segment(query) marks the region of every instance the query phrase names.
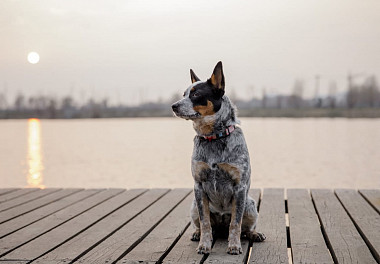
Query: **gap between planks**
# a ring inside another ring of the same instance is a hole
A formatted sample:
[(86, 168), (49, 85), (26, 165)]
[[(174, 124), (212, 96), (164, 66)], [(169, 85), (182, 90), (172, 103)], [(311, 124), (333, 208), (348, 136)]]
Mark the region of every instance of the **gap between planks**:
[[(327, 202), (332, 206), (337, 206), (337, 201), (340, 209), (339, 217), (348, 218), (356, 231), (360, 234), (360, 238), (371, 252), (368, 256), (373, 257), (379, 262), (378, 255), (377, 240), (373, 242), (378, 237), (372, 238), (369, 237), (377, 232), (371, 232), (365, 229), (360, 221), (362, 221), (355, 213), (356, 208), (350, 208), (342, 197), (339, 196), (339, 191), (334, 192), (330, 191)], [(333, 230), (327, 229), (326, 231), (326, 217), (322, 207), (321, 200), (323, 201), (327, 197), (318, 196), (318, 190), (313, 190), (309, 192), (306, 190), (312, 205), (313, 212), (317, 218), (317, 220), (323, 240), (333, 260), (337, 263), (340, 255), (336, 256), (337, 252), (339, 253), (340, 248), (330, 242), (331, 239), (335, 240)], [(286, 239), (287, 259), (289, 263), (292, 263), (293, 257), (292, 232), (291, 208), (289, 208), (289, 199), (288, 194), (289, 190), (283, 190), (284, 197), (282, 201), (283, 209), (284, 226), (286, 227)], [(371, 197), (368, 196), (366, 190), (360, 190), (359, 192), (351, 190), (351, 194), (358, 198), (362, 204), (366, 209), (360, 208), (357, 210), (369, 210), (370, 213), (366, 214), (371, 216), (374, 221), (378, 221), (379, 212)], [(161, 222), (165, 220), (168, 215), (186, 198), (186, 196), (180, 201), (154, 225), (144, 233), (142, 237), (138, 240), (118, 258), (113, 262), (115, 263), (120, 260), (130, 252), (137, 246), (157, 228)], [(187, 224), (179, 235), (161, 257), (158, 261), (159, 262), (163, 261), (165, 264), (165, 257), (170, 254), (172, 250), (174, 250), (177, 244), (190, 229), (189, 224)], [(244, 261), (239, 263), (245, 263), (252, 258), (252, 246), (250, 243), (245, 253)], [(261, 194), (261, 198), (257, 200), (257, 206), (259, 210), (263, 202), (265, 203), (265, 192), (272, 189), (266, 189)], [(204, 255), (198, 263), (209, 263), (206, 261), (211, 259), (210, 256)], [(4, 197), (18, 192), (20, 190), (14, 190), (2, 194), (0, 193), (0, 197)], [(27, 195), (24, 194), (13, 198), (11, 200)], [(19, 205), (21, 206), (26, 203), (21, 202)], [(63, 244), (59, 244), (56, 248), (58, 248)], [(330, 210), (335, 209), (331, 206)], [(377, 263), (368, 261), (368, 263)], [(312, 195), (314, 191), (316, 195)], [(17, 208), (17, 204), (13, 208)], [(40, 218), (34, 222), (38, 222)], [(112, 232), (109, 236), (113, 236)], [(92, 226), (91, 224), (86, 229)], [(20, 263), (23, 263), (20, 258)], [(342, 215), (342, 208), (344, 213)], [(219, 240), (215, 240), (214, 243), (218, 241)], [(38, 208), (32, 210), (37, 210)]]

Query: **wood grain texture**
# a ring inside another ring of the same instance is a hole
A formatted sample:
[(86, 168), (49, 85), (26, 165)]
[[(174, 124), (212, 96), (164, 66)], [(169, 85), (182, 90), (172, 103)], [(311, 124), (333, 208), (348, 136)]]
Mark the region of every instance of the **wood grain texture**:
[[(240, 263), (288, 263), (288, 255), (294, 263), (380, 263), (379, 255), (380, 243), (380, 216), (379, 212), (380, 190), (335, 190), (312, 190), (310, 195), (306, 189), (291, 189), (287, 191), (287, 204), (284, 198), (284, 189), (265, 189), (261, 200), (257, 230), (264, 233), (268, 239), (263, 243), (253, 243), (251, 248), (247, 240), (242, 240), (244, 253), (240, 255), (230, 255), (226, 253), (227, 239), (216, 239), (210, 255), (201, 255), (196, 252), (197, 242), (190, 241), (190, 237), (194, 230), (190, 223), (189, 213), (193, 195), (189, 189), (162, 190), (158, 189), (147, 190), (101, 189), (78, 190), (67, 189), (41, 194), (41, 190), (20, 189), (11, 191), (0, 189), (0, 194), (6, 206), (11, 206), (0, 213), (0, 218), (9, 212), (23, 212), (22, 214), (0, 224), (0, 263), (100, 263), (185, 263), (221, 263), (225, 264)], [(251, 196), (257, 201), (260, 194), (260, 190), (250, 190)], [(288, 209), (289, 231), (287, 236), (285, 205)]]
[(380, 263), (380, 217), (379, 213), (375, 211), (367, 201), (355, 190), (340, 189), (335, 191), (339, 199), (356, 226), (362, 236), (369, 247), (376, 260)]
[(36, 263), (67, 263), (74, 260), (82, 254), (84, 255), (86, 251), (103, 240), (109, 235), (116, 231), (124, 225), (128, 223), (134, 217), (153, 203), (169, 190), (164, 189), (156, 189), (143, 193), (144, 190), (133, 190), (129, 191), (138, 194), (142, 194), (118, 210), (103, 219), (97, 223), (67, 242), (36, 261)]
[(33, 188), (26, 188), (24, 189), (19, 189), (13, 192), (7, 193), (0, 196), (0, 204), (6, 201), (8, 201), (22, 196), (32, 192), (35, 192), (41, 189)]
[[(226, 252), (228, 245), (228, 239), (216, 239), (215, 243), (213, 246), (211, 254), (207, 258), (204, 263), (213, 264), (221, 263), (224, 264), (243, 263), (248, 256), (250, 248), (250, 242), (246, 239), (241, 239), (241, 246), (242, 244), (243, 253), (239, 255), (231, 255)], [(261, 192), (260, 189), (251, 189), (249, 192), (250, 196), (256, 201), (256, 204), (258, 204), (260, 197)]]
[(190, 190), (176, 189), (171, 191), (160, 199), (152, 206), (148, 208), (127, 224), (88, 253), (79, 259), (78, 263), (97, 263), (114, 262), (120, 258), (140, 242), (146, 235), (150, 233), (152, 229), (183, 199), (189, 194)]
[(304, 189), (289, 189), (287, 192), (288, 207), (289, 223), (290, 237), (293, 259), (293, 263), (334, 263), (326, 244), (321, 231), (319, 221), (317, 216), (308, 190)]
[[(162, 260), (162, 256), (165, 255), (174, 242), (181, 237), (190, 223), (190, 217), (189, 213), (191, 204), (194, 198), (192, 193), (190, 194), (150, 233), (146, 238), (124, 257), (120, 261), (120, 263), (134, 263), (135, 261), (148, 263), (150, 262), (155, 263)], [(153, 249), (147, 253), (147, 248)]]
[[(54, 201), (55, 193), (59, 192), (64, 190), (56, 189), (43, 189), (45, 190), (38, 191), (39, 195), (39, 196), (26, 202), (20, 204), (15, 206), (13, 206), (1, 212), (0, 213), (0, 224), (22, 215), (26, 213), (30, 212), (38, 208), (46, 205)], [(38, 192), (33, 192), (35, 193), (31, 193), (31, 194), (35, 194)], [(26, 195), (22, 197), (25, 197), (29, 195)], [(14, 201), (15, 200), (11, 200), (10, 202)]]
[(163, 263), (172, 264), (179, 264), (186, 263), (191, 264), (200, 263), (203, 257), (201, 254), (197, 254), (196, 249), (198, 245), (198, 241), (191, 241), (191, 236), (194, 231), (193, 227), (190, 225), (173, 248), (169, 253), (163, 260)]
[(87, 228), (127, 203), (132, 199), (136, 197), (139, 193), (138, 191), (126, 191), (107, 200), (65, 223), (55, 228), (49, 232), (37, 238), (31, 242), (17, 249), (6, 255), (5, 259), (17, 259), (21, 260), (28, 259), (37, 259), (58, 246), (66, 242), (85, 230)]
[(337, 198), (331, 190), (320, 189), (322, 190), (311, 190), (312, 197), (314, 201), (319, 217), (321, 223), (323, 227), (327, 241), (330, 245), (330, 250), (335, 262), (342, 263), (376, 263), (365, 243), (341, 204)]
[(1, 238), (22, 228), (44, 218), (81, 200), (91, 195), (95, 194), (95, 192), (82, 191), (76, 192), (72, 189), (67, 189), (62, 192), (56, 194), (62, 195), (63, 198), (56, 201), (45, 206), (32, 211), (21, 216), (13, 219), (0, 225), (0, 238)]
[(18, 188), (3, 188), (5, 189), (0, 189), (0, 196), (10, 193), (14, 191), (19, 190)]
[(39, 190), (32, 192), (26, 194), (11, 200), (4, 202), (0, 204), (0, 212), (2, 212), (8, 210), (17, 206), (32, 202), (35, 200), (57, 191), (61, 190), (60, 189), (54, 188), (46, 188), (48, 189)]
[(104, 190), (97, 194), (98, 190), (89, 190), (83, 191), (90, 193), (97, 193), (92, 196), (72, 205), (28, 226), (28, 228), (22, 229), (15, 232), (5, 237), (0, 240), (0, 257), (4, 257), (5, 255), (21, 246), (30, 242), (42, 235), (52, 230), (56, 227), (78, 216), (96, 206), (119, 194), (125, 190), (118, 189), (112, 189), (110, 190)]
[(266, 237), (266, 241), (259, 243), (253, 243), (249, 263), (269, 263), (273, 264), (280, 263), (288, 263), (287, 246), (287, 238), (286, 229), (285, 214), (284, 189), (264, 189), (262, 199), (260, 206), (260, 213), (257, 227), (257, 231), (264, 233)]
[(380, 190), (377, 190), (373, 189), (371, 190), (359, 190), (359, 191), (365, 198), (375, 209), (380, 215)]

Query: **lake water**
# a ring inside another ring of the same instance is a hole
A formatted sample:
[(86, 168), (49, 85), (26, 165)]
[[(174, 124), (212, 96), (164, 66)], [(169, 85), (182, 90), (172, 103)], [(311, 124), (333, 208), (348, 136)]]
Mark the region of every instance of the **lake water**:
[[(159, 187), (168, 188), (193, 186), (190, 165), (194, 132), (191, 122), (174, 118), (150, 118), (146, 119), (35, 120), (0, 120), (0, 187), (76, 187), (95, 188), (114, 187), (118, 188)], [(281, 119), (241, 118), (242, 126), (250, 152), (252, 168), (252, 187), (256, 187), (357, 188), (380, 188), (380, 119)]]

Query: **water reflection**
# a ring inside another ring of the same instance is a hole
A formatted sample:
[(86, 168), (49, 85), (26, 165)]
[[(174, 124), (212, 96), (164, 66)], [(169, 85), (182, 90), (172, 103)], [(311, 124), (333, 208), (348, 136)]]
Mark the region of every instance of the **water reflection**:
[(41, 137), (41, 132), (40, 119), (28, 119), (28, 157), (27, 155), (28, 168), (27, 179), (28, 187), (44, 188), (43, 183), (42, 185), (43, 177), (42, 171), (44, 169), (42, 160)]

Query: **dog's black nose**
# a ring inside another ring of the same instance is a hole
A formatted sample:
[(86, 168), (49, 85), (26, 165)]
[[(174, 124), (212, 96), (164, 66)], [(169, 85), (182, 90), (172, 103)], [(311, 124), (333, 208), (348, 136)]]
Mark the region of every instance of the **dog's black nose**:
[(176, 103), (172, 105), (172, 110), (175, 111), (178, 109), (179, 105), (180, 104)]

